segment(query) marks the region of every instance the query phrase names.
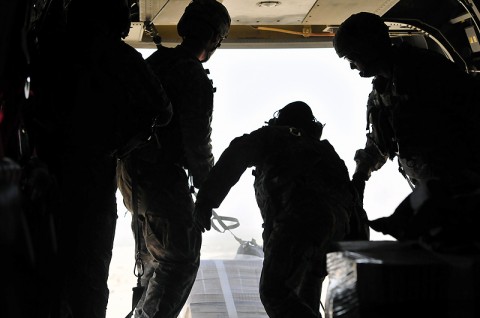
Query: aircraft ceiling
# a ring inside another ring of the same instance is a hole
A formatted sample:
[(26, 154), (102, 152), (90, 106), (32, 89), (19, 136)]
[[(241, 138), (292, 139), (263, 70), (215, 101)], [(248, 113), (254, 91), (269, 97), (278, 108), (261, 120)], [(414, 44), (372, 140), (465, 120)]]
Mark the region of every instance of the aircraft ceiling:
[[(390, 35), (404, 41), (409, 41), (415, 45), (442, 51), (451, 59), (466, 65), (471, 69), (476, 69), (479, 63), (480, 46), (477, 38), (479, 22), (478, 0), (220, 0), (228, 10), (233, 20), (229, 35), (222, 44), (222, 48), (289, 48), (332, 47), (332, 40), (336, 30), (341, 23), (352, 14), (363, 11), (372, 12), (382, 16), (390, 27)], [(145, 25), (154, 25), (165, 46), (177, 45), (181, 40), (177, 34), (176, 25), (190, 0), (130, 0), (134, 14), (131, 31), (125, 42), (137, 48), (156, 48), (152, 38), (152, 30)]]
[[(286, 0), (272, 1), (250, 0), (223, 0), (222, 2), (228, 10), (232, 19), (232, 25), (230, 33), (223, 46), (232, 47), (292, 47), (315, 47), (330, 46), (333, 35), (334, 27), (337, 26), (352, 14), (357, 12), (366, 11), (383, 15), (395, 5), (399, 0), (307, 0)], [(140, 0), (138, 4), (139, 14), (139, 22), (134, 22), (131, 32), (127, 40), (137, 47), (154, 47), (144, 32), (144, 21), (152, 21), (165, 43), (176, 43), (180, 41), (176, 33), (176, 25), (190, 0)]]

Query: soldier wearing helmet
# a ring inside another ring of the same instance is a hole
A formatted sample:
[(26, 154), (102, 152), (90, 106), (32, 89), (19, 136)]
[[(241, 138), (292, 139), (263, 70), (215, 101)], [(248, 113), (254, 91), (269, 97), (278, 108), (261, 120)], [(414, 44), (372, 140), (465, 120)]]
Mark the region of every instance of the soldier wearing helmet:
[(387, 55), (391, 45), (387, 26), (379, 16), (364, 12), (353, 15), (341, 25), (336, 34), (333, 43), (335, 49), (339, 57), (344, 58), (349, 61), (352, 69), (359, 69), (361, 77), (371, 77), (383, 71), (379, 68), (383, 66), (382, 62), (383, 58)]
[(182, 38), (184, 45), (188, 45), (197, 49), (204, 49), (205, 51), (199, 59), (202, 62), (206, 62), (220, 45), (223, 40), (227, 37), (230, 28), (231, 20), (227, 10), (222, 4), (217, 1), (207, 0), (194, 0), (189, 4), (177, 25), (177, 32)]
[(172, 318), (177, 317), (187, 299), (196, 277), (200, 260), (201, 232), (193, 227), (193, 213), (194, 205), (188, 180), (191, 175), (194, 188), (200, 187), (214, 164), (211, 142), (211, 126), (214, 96), (214, 88), (202, 63), (209, 59), (227, 35), (230, 27), (230, 17), (225, 7), (215, 0), (194, 0), (187, 7), (177, 26), (182, 41), (178, 46), (171, 48), (158, 45), (158, 49), (146, 60), (161, 81), (172, 104), (173, 117), (168, 125), (159, 129), (157, 135), (143, 148), (121, 161), (118, 167), (119, 175), (118, 184), (128, 209), (133, 212), (132, 187), (137, 196), (138, 209), (132, 218), (134, 232), (140, 228), (137, 244), (144, 267), (144, 274), (141, 279), (142, 286), (146, 289), (136, 307), (135, 317), (153, 317)]
[(246, 169), (254, 166), (254, 182), (255, 196), (263, 221), (264, 262), (260, 282), (260, 298), (269, 317), (274, 318), (321, 318), (319, 310), (322, 283), (326, 275), (326, 253), (332, 241), (344, 239), (349, 229), (349, 220), (355, 201), (355, 193), (351, 187), (347, 168), (328, 140), (320, 140), (323, 128), (322, 124), (316, 120), (310, 107), (302, 101), (296, 101), (285, 106), (264, 126), (248, 134), (235, 138), (223, 153), (198, 193), (195, 209), (195, 223), (203, 230), (210, 230), (212, 208), (218, 208)]
[[(38, 47), (32, 60), (32, 88), (36, 93), (35, 108), (31, 109), (28, 122), (32, 122), (32, 130), (36, 157), (45, 164), (53, 181), (45, 198), (45, 206), (36, 204), (44, 200), (30, 200), (26, 206), (38, 208), (31, 216), (48, 211), (52, 216), (51, 243), (57, 248), (51, 263), (59, 266), (50, 266), (39, 282), (49, 289), (47, 293), (37, 292), (43, 305), (49, 309), (51, 317), (105, 318), (109, 296), (108, 277), (117, 219), (116, 193), (117, 189), (115, 182), (117, 159), (149, 138), (153, 124), (166, 125), (172, 117), (172, 106), (160, 81), (153, 73), (140, 53), (122, 40), (130, 28), (130, 13), (126, 0), (107, 0), (94, 3), (80, 0), (66, 1), (52, 1), (50, 10), (45, 9), (41, 30), (38, 34)], [(47, 220), (34, 217), (31, 223), (42, 228)], [(48, 232), (34, 230), (35, 235)], [(39, 310), (33, 316), (43, 317)], [(47, 269), (47, 263), (42, 262), (41, 267)], [(38, 11), (32, 7), (28, 10)]]
[[(361, 77), (373, 77), (373, 89), (369, 96), (367, 104), (367, 140), (365, 148), (357, 151), (355, 157), (357, 167), (353, 179), (359, 189), (363, 189), (372, 172), (381, 168), (388, 159), (398, 158), (400, 170), (411, 184), (418, 202), (424, 202), (429, 197), (418, 193), (429, 193), (429, 191), (415, 191), (419, 188), (428, 189), (432, 180), (439, 181), (446, 192), (456, 195), (470, 191), (480, 186), (480, 144), (477, 137), (480, 133), (477, 123), (479, 117), (477, 107), (472, 102), (479, 99), (473, 95), (478, 91), (478, 85), (470, 75), (444, 56), (434, 51), (411, 46), (405, 43), (393, 45), (389, 38), (388, 27), (378, 15), (362, 12), (353, 15), (341, 24), (334, 38), (334, 47), (339, 57), (347, 58), (352, 69), (357, 69)], [(370, 223), (373, 228), (400, 239), (408, 238), (413, 239), (427, 233), (430, 225), (421, 233), (411, 233), (406, 237), (406, 224), (388, 224), (382, 221)], [(410, 214), (422, 204), (414, 206), (409, 203), (410, 196), (402, 208), (408, 207)]]

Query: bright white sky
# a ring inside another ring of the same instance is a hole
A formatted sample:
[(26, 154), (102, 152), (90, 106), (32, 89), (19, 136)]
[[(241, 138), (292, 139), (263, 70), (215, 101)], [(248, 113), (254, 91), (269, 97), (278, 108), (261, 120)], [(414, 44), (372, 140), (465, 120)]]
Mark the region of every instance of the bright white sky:
[[(272, 117), (274, 112), (292, 101), (301, 100), (310, 105), (316, 118), (325, 125), (322, 138), (329, 140), (346, 164), (351, 177), (355, 168), (354, 153), (365, 145), (366, 109), (367, 96), (371, 89), (371, 79), (360, 78), (357, 72), (350, 69), (347, 61), (338, 58), (333, 49), (219, 49), (204, 67), (210, 69), (210, 76), (216, 89), (212, 128), (212, 142), (214, 155), (217, 159), (233, 138), (257, 129)], [(133, 274), (134, 260), (134, 241), (130, 226), (131, 218), (118, 197), (118, 222), (110, 274), (109, 285), (111, 293), (107, 318), (124, 317), (131, 308), (131, 289), (137, 281)], [(405, 179), (400, 175), (396, 161), (389, 162), (379, 171), (375, 172), (367, 183), (365, 194), (364, 206), (370, 219), (390, 215), (396, 207), (411, 191)], [(260, 213), (255, 201), (251, 169), (248, 169), (217, 211), (219, 215), (237, 217), (241, 226), (232, 232), (244, 241), (254, 239), (262, 245)], [(239, 245), (230, 233), (219, 233), (213, 230), (203, 235), (202, 258), (233, 258)], [(371, 240), (393, 240), (390, 236), (371, 231)], [(153, 52), (142, 51), (145, 57)]]

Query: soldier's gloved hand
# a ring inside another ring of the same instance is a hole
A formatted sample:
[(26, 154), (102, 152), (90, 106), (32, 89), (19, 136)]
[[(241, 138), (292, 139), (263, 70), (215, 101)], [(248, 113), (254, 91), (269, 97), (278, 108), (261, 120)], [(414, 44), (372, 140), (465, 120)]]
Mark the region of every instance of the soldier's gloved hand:
[(211, 229), (212, 208), (205, 205), (200, 204), (196, 204), (193, 217), (194, 217), (194, 224), (202, 233)]
[(368, 176), (365, 173), (358, 171), (354, 173), (352, 177), (352, 183), (356, 190), (359, 196), (361, 202), (362, 201), (363, 202), (364, 191), (365, 189), (366, 180), (368, 180)]

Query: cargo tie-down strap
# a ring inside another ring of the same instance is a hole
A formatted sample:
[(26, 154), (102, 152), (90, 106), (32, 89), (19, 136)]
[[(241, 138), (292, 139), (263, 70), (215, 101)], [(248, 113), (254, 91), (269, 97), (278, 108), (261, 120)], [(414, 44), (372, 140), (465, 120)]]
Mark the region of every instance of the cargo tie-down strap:
[[(232, 229), (238, 228), (240, 224), (238, 219), (233, 217), (223, 216), (218, 215), (214, 210), (212, 210), (212, 214), (211, 225), (215, 230), (221, 233), (223, 233), (228, 230), (229, 231)], [(231, 222), (228, 226), (225, 222)], [(216, 223), (218, 223), (218, 227), (217, 225)]]

